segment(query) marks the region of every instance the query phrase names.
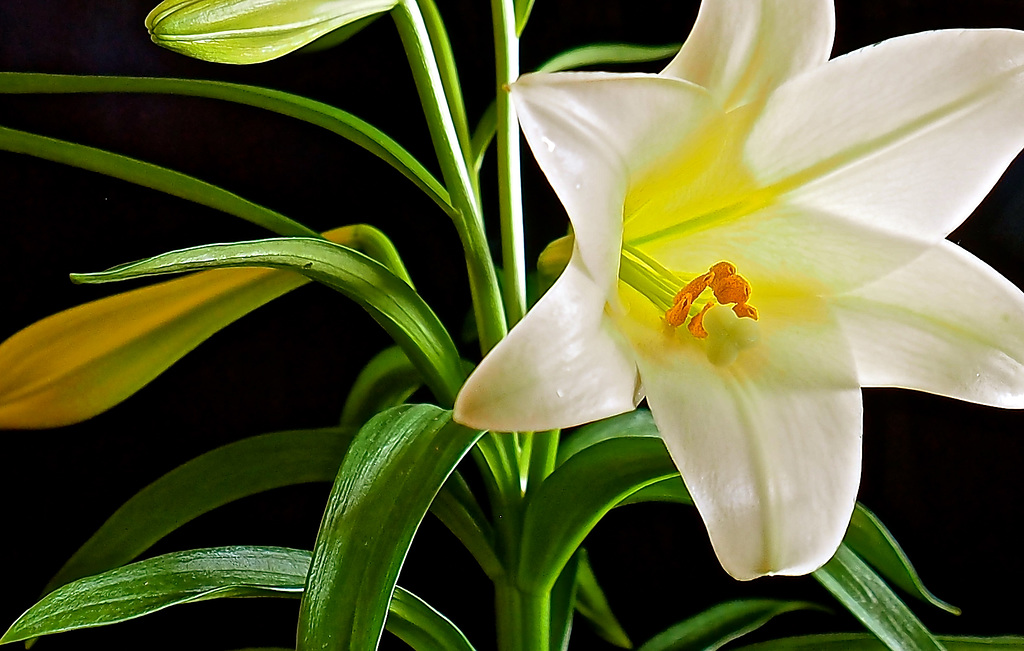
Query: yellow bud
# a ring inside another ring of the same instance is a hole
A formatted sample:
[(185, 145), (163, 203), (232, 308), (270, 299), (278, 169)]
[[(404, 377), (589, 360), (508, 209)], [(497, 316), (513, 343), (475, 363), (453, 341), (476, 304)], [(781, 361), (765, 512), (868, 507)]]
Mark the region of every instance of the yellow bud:
[(220, 63), (241, 64), (259, 63), (277, 58), (300, 48), (328, 33), (357, 21), (388, 11), (397, 4), (397, 0), (165, 0), (152, 10), (145, 21), (153, 41), (159, 45), (194, 58)]

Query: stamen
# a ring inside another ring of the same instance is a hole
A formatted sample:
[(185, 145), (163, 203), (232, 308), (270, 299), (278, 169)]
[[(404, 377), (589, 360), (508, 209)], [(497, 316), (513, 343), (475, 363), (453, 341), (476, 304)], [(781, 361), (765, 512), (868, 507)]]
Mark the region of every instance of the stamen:
[[(717, 302), (724, 304), (734, 304), (732, 310), (740, 318), (758, 319), (757, 309), (747, 303), (751, 293), (750, 283), (737, 273), (735, 265), (727, 261), (722, 261), (713, 265), (708, 272), (692, 280), (677, 293), (672, 304), (665, 313), (665, 320), (672, 327), (680, 327), (688, 318), (690, 309), (701, 293), (710, 288)], [(708, 336), (703, 324), (703, 317), (716, 303), (710, 300), (690, 322), (688, 329), (694, 337), (702, 339)]]
[(715, 305), (715, 301), (709, 301), (701, 310), (698, 314), (693, 317), (687, 327), (692, 336), (699, 339), (704, 339), (708, 337), (708, 333), (704, 326), (703, 322), (705, 314)]

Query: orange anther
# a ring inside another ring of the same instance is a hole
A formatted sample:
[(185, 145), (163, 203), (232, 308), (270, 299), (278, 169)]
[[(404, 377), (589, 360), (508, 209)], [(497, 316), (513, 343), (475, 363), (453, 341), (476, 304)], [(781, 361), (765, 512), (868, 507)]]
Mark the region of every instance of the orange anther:
[(691, 306), (694, 299), (708, 287), (715, 277), (714, 271), (710, 271), (691, 281), (678, 292), (674, 299), (677, 304), (685, 299), (686, 296), (689, 296)]
[(756, 308), (745, 303), (738, 303), (731, 308), (737, 316), (741, 318), (746, 317), (754, 320), (758, 320), (758, 312)]
[(708, 333), (703, 324), (704, 315), (715, 305), (715, 301), (709, 301), (701, 310), (698, 314), (693, 317), (687, 327), (690, 333), (696, 338), (703, 339), (708, 337)]
[(688, 316), (690, 308), (692, 304), (692, 298), (689, 294), (682, 296), (677, 295), (675, 304), (666, 311), (665, 318), (666, 322), (673, 328), (677, 327), (683, 324)]

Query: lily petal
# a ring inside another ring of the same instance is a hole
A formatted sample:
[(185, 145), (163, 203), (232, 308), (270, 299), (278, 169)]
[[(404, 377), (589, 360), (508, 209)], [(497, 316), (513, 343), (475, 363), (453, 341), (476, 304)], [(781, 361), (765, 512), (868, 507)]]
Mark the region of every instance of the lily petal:
[(975, 30), (922, 33), (894, 39), (842, 56), (779, 87), (768, 100), (747, 142), (746, 161), (761, 184), (806, 207), (847, 217), (886, 231), (937, 242), (971, 214), (1024, 144), (1024, 120), (1020, 119), (1024, 96), (1024, 32), (1005, 30)]
[(572, 220), (581, 263), (592, 279), (611, 293), (617, 280), (622, 226), (622, 208), (630, 174), (662, 156), (699, 126), (714, 106), (705, 90), (686, 82), (649, 75), (628, 75), (601, 73), (526, 74), (512, 86), (511, 92), (524, 134), (539, 164)]
[(614, 330), (605, 316), (605, 292), (581, 267), (576, 253), (558, 280), (500, 345), (493, 349), (472, 374), (458, 395), (454, 408), (454, 417), (458, 422), (473, 428), (498, 431), (546, 430), (571, 426), (633, 410), (638, 402), (636, 366), (626, 343)]
[(729, 109), (761, 97), (791, 77), (825, 63), (831, 52), (835, 29), (835, 14), (832, 0), (746, 0), (740, 10), (731, 0), (703, 0), (692, 31), (678, 54), (661, 74), (687, 80), (711, 90), (723, 107)]
[(760, 325), (762, 340), (727, 367), (712, 367), (699, 346), (674, 332), (655, 344), (649, 335), (637, 339), (638, 364), (654, 419), (707, 527), (718, 559), (729, 574), (742, 581), (768, 574), (802, 575), (821, 566), (831, 557), (845, 533), (855, 502), (860, 476), (862, 416), (861, 395), (848, 346), (820, 300), (778, 297), (761, 300), (762, 313), (787, 316), (784, 323), (766, 321)]
[(834, 300), (837, 316), (852, 348), (862, 385), (909, 388), (988, 405), (1024, 409), (1024, 293), (983, 262), (946, 240), (914, 262), (869, 285)]

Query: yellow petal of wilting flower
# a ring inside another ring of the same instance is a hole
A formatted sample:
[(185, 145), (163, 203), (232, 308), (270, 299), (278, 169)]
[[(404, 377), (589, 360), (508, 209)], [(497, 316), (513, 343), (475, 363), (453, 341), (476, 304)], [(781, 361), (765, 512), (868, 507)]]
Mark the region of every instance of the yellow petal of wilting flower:
[(389, 10), (395, 6), (396, 0), (164, 0), (147, 15), (146, 24), (155, 43), (188, 56), (218, 63), (241, 64), (261, 63), (288, 54), (332, 31), (354, 22)]
[[(73, 424), (99, 414), (129, 397), (214, 333), (266, 303), (310, 281), (290, 271), (255, 269), (225, 269), (204, 271), (107, 297), (52, 315), (16, 333), (0, 345), (0, 429), (39, 429)], [(349, 244), (358, 234), (357, 227), (343, 227), (323, 234), (339, 244)]]
[(511, 89), (526, 139), (571, 219), (575, 242), (562, 277), (470, 376), (455, 405), (455, 419), (472, 427), (502, 431), (539, 430), (576, 425), (628, 410), (644, 397), (708, 529), (719, 561), (736, 578), (811, 572), (832, 557), (848, 525), (860, 483), (862, 386), (899, 386), (1002, 407), (1024, 408), (1024, 294), (999, 274), (943, 238), (969, 215), (1024, 145), (1024, 31), (960, 30), (908, 35), (828, 61), (834, 12), (828, 0), (705, 0), (692, 35), (662, 75), (570, 73), (523, 76)]

